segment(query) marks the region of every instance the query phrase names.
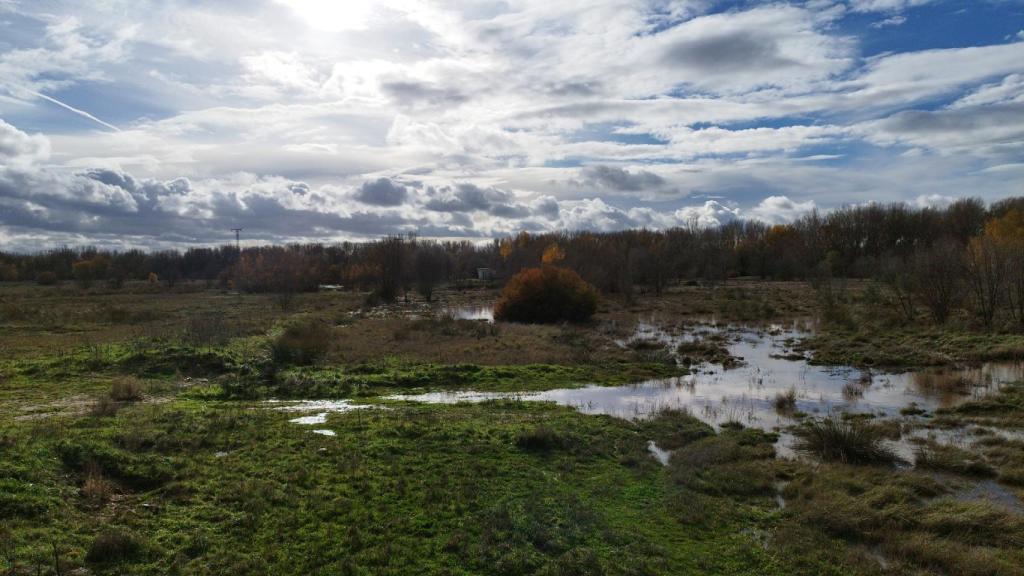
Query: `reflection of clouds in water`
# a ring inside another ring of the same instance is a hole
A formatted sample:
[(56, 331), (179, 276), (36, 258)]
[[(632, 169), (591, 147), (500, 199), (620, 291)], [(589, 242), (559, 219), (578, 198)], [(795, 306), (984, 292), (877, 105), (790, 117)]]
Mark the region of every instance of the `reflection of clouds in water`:
[(1019, 380), (1024, 374), (1021, 364), (990, 364), (977, 368), (949, 372), (944, 378), (969, 382), (969, 395), (952, 396), (932, 385), (921, 385), (921, 381), (936, 382), (936, 376), (915, 372), (880, 374), (848, 367), (813, 366), (791, 350), (791, 345), (808, 335), (806, 322), (770, 325), (756, 328), (732, 326), (679, 326), (674, 330), (666, 330), (651, 322), (640, 322), (631, 337), (619, 341), (622, 346), (640, 340), (659, 342), (671, 350), (695, 338), (718, 337), (726, 340), (729, 353), (746, 361), (741, 367), (726, 369), (719, 365), (701, 365), (690, 375), (615, 387), (592, 386), (527, 393), (441, 392), (410, 396), (398, 395), (390, 398), (439, 403), (470, 402), (501, 398), (548, 401), (573, 407), (587, 414), (606, 414), (630, 419), (643, 418), (665, 408), (684, 409), (714, 426), (732, 420), (767, 430), (793, 423), (793, 418), (775, 412), (774, 397), (793, 389), (797, 402), (792, 412), (817, 415), (839, 412), (854, 412), (893, 416), (912, 402), (927, 411), (994, 391), (1003, 383)]
[(457, 320), (472, 320), (494, 322), (493, 306), (468, 306), (456, 306), (446, 309), (446, 314)]

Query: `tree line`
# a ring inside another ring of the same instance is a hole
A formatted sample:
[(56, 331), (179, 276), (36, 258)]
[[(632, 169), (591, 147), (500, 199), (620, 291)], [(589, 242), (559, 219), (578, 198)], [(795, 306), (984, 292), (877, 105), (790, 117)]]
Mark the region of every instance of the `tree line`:
[(690, 225), (659, 231), (641, 229), (612, 232), (581, 231), (515, 235), (485, 243), (432, 241), (410, 236), (390, 236), (373, 241), (236, 248), (231, 246), (145, 252), (140, 250), (110, 251), (93, 248), (64, 248), (28, 254), (0, 252), (0, 281), (77, 282), (86, 287), (101, 281), (115, 288), (127, 280), (147, 280), (171, 286), (180, 280), (201, 281), (242, 291), (286, 294), (314, 290), (326, 284), (371, 291), (382, 300), (395, 300), (415, 291), (429, 299), (436, 285), (472, 281), (484, 267), (501, 280), (525, 268), (538, 266), (556, 249), (560, 266), (569, 268), (603, 292), (630, 296), (637, 290), (659, 293), (669, 284), (692, 280), (717, 282), (742, 275), (769, 279), (874, 278), (888, 289), (904, 314), (912, 318), (922, 306), (937, 321), (944, 321), (956, 307), (969, 300), (986, 325), (1005, 312), (1024, 325), (1024, 197), (1006, 199), (987, 206), (979, 199), (962, 199), (941, 208), (915, 207), (902, 203), (850, 206), (826, 212), (812, 212), (788, 224), (771, 225), (757, 220), (738, 220), (713, 227)]

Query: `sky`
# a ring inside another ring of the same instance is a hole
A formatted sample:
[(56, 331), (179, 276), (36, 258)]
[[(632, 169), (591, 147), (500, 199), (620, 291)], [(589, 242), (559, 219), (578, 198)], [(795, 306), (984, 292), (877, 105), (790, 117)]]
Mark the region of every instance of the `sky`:
[(249, 243), (359, 240), (397, 233), (474, 241), (523, 232), (710, 226), (741, 218), (782, 224), (811, 211), (879, 201), (938, 207), (967, 195), (989, 201), (1024, 193), (1024, 0), (816, 0), (777, 2), (694, 0), (394, 0), (216, 0), (0, 0), (0, 250), (35, 251), (66, 245), (156, 248), (219, 244), (233, 239), (232, 227)]

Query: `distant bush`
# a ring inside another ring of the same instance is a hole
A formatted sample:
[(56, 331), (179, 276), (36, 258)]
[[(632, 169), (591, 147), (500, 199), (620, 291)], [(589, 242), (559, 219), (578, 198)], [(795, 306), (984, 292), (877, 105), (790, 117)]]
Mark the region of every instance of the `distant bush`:
[(511, 278), (503, 290), (495, 309), (495, 319), (507, 321), (537, 323), (550, 323), (562, 321), (581, 322), (587, 320), (597, 311), (597, 290), (572, 270), (551, 266), (523, 270)]
[(36, 280), (38, 284), (48, 286), (57, 284), (58, 278), (55, 273), (49, 271), (45, 271), (40, 273), (36, 276)]
[(307, 319), (289, 324), (282, 333), (274, 341), (272, 345), (272, 352), (274, 361), (279, 364), (311, 364), (323, 358), (329, 350), (332, 337), (330, 326), (320, 321), (312, 319)]

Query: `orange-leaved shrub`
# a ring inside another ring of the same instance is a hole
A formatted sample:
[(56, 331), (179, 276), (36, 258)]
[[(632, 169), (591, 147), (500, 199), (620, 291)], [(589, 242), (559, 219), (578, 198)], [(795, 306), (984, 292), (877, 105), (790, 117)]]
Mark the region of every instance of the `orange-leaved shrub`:
[(597, 290), (584, 280), (574, 271), (564, 268), (552, 266), (545, 267), (524, 269), (512, 277), (503, 289), (495, 309), (495, 318), (499, 320), (534, 323), (550, 323), (562, 321), (579, 322), (587, 320), (597, 309)]

